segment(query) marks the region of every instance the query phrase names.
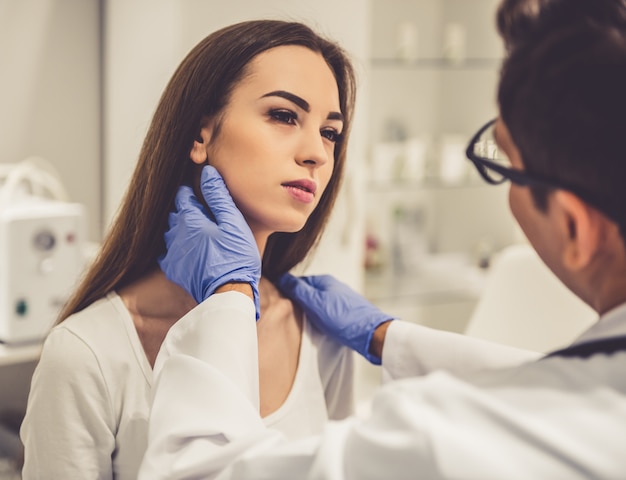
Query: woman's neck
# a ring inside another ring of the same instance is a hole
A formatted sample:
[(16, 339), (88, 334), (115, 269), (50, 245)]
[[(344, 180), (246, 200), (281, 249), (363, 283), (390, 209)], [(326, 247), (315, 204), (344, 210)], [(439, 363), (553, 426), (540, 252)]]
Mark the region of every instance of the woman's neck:
[(266, 277), (262, 276), (260, 280), (259, 285), (260, 306), (262, 311), (267, 309), (276, 304), (282, 297), (279, 291), (275, 285), (268, 279)]
[(197, 305), (192, 296), (186, 292), (183, 288), (168, 280), (163, 272), (158, 268), (117, 292), (130, 312), (144, 317), (161, 318), (180, 318)]
[(262, 276), (259, 286), (261, 309), (261, 314), (257, 324), (260, 394), (260, 413), (264, 417), (277, 410), (285, 401), (292, 387), (297, 372), (302, 333), (302, 316), (295, 304), (281, 294), (277, 287), (266, 278)]
[(162, 343), (170, 327), (193, 308), (197, 305), (194, 299), (181, 287), (169, 281), (160, 269), (155, 270), (117, 292), (130, 314), (149, 364), (153, 366)]

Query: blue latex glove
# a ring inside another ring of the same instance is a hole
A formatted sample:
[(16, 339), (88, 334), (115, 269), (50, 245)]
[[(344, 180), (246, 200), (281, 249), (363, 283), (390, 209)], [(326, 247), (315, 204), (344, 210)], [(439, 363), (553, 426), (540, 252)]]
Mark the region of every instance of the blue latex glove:
[(211, 295), (219, 287), (230, 282), (244, 282), (250, 284), (253, 290), (257, 321), (260, 314), (260, 307), (258, 285), (261, 274), (261, 260), (256, 242), (250, 229), (243, 216), (236, 206), (222, 178), (213, 166), (204, 166), (201, 175), (200, 190), (215, 219), (210, 217), (206, 209), (194, 194), (190, 186), (180, 186), (175, 199), (175, 210), (169, 214), (169, 230), (165, 233), (166, 253), (158, 259), (161, 268), (169, 280), (181, 286), (200, 303)]
[(279, 288), (288, 297), (299, 304), (306, 314), (308, 319), (321, 331), (342, 344), (355, 350), (374, 364), (380, 365), (381, 359), (368, 353), (373, 333), (380, 324), (394, 318), (384, 313), (346, 285), (329, 275), (296, 277), (288, 273), (279, 278)]

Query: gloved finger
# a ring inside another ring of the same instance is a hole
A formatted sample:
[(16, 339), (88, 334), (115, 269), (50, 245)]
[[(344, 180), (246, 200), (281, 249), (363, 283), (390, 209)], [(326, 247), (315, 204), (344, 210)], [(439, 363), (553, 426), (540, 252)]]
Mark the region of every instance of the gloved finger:
[(295, 276), (288, 272), (283, 274), (278, 280), (278, 287), (283, 293), (287, 295), (294, 290), (297, 285), (298, 281), (298, 277)]
[(318, 294), (318, 290), (307, 282), (307, 277), (297, 277), (289, 273), (285, 273), (279, 278), (278, 287), (286, 296), (301, 303), (306, 304), (310, 303), (311, 299)]
[(235, 225), (241, 227), (247, 224), (243, 216), (236, 206), (220, 174), (213, 166), (208, 165), (203, 168), (201, 175), (201, 191), (204, 198), (219, 226), (220, 224)]
[(181, 185), (178, 190), (175, 197), (175, 211), (178, 212), (193, 210), (198, 209), (204, 214), (206, 215), (206, 210), (196, 197), (191, 187), (186, 185)]
[(330, 275), (315, 275), (311, 276), (305, 276), (301, 277), (301, 281), (304, 282), (314, 289), (321, 292), (340, 289), (341, 290), (345, 289), (349, 287)]
[(177, 236), (181, 236), (191, 241), (190, 237), (194, 232), (209, 231), (214, 231), (217, 227), (215, 221), (210, 217), (206, 208), (199, 202), (190, 186), (181, 186), (177, 192), (175, 200), (175, 210), (171, 212), (168, 217), (169, 231), (170, 235), (166, 236), (166, 244), (169, 245)]

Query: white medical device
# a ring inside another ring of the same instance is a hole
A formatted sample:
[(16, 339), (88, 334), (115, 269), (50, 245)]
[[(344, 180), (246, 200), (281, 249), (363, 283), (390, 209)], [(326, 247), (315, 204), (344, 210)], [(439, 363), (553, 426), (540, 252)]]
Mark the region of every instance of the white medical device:
[(52, 325), (84, 268), (85, 216), (84, 206), (68, 201), (59, 179), (41, 167), (41, 160), (29, 159), (19, 164), (0, 165), (0, 245), (0, 342), (10, 344), (39, 341), (43, 339)]

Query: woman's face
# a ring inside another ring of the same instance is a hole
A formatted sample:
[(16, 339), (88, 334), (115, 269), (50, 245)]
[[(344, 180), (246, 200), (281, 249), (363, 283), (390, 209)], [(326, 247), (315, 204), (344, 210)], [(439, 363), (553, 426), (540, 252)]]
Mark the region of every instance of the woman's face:
[(333, 174), (335, 145), (343, 129), (337, 84), (332, 72), (321, 55), (301, 46), (280, 46), (262, 53), (250, 63), (247, 76), (234, 88), (229, 103), (224, 110), (216, 137), (210, 141), (215, 124), (209, 120), (201, 132), (203, 143), (195, 142), (191, 157), (198, 163), (202, 156), (221, 173), (234, 200), (246, 219), (258, 242), (264, 242), (272, 232), (299, 232), (317, 205)]

